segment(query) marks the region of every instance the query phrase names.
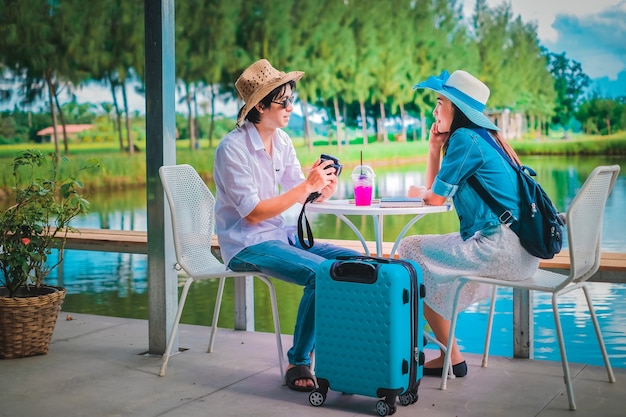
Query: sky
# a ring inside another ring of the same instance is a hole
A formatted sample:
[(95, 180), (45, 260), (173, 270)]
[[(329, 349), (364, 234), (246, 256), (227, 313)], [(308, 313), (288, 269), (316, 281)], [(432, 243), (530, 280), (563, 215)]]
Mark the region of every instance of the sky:
[[(581, 63), (583, 71), (592, 79), (606, 77), (615, 81), (621, 71), (625, 73), (621, 76), (626, 80), (626, 0), (506, 0), (510, 2), (514, 14), (521, 17), (524, 22), (536, 22), (538, 27), (538, 38), (541, 44), (554, 53), (565, 53), (567, 58)], [(475, 0), (461, 0), (466, 14), (471, 16), (475, 4)], [(492, 7), (504, 4), (504, 0), (487, 0), (487, 4)]]

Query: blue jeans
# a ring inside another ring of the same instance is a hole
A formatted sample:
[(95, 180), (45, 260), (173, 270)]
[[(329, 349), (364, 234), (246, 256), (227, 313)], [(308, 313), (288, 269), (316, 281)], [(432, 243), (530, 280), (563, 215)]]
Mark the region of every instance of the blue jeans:
[(317, 243), (309, 250), (304, 250), (295, 237), (293, 242), (287, 243), (276, 240), (272, 240), (248, 247), (239, 252), (229, 263), (228, 267), (234, 271), (241, 271), (260, 272), (287, 282), (304, 286), (304, 291), (300, 303), (294, 331), (293, 346), (288, 352), (288, 359), (290, 364), (297, 365), (304, 364), (309, 366), (311, 362), (310, 355), (314, 347), (315, 288), (316, 274), (319, 265), (327, 259), (334, 259), (338, 256), (363, 255), (361, 253), (334, 245), (323, 243)]

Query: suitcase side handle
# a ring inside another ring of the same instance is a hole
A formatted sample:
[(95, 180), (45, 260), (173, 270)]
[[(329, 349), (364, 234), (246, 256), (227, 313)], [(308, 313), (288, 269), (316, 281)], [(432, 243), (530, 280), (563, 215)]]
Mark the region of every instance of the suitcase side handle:
[(357, 260), (352, 260), (348, 261), (337, 261), (333, 263), (330, 269), (330, 275), (333, 280), (340, 281), (368, 284), (372, 284), (377, 281), (378, 273), (378, 268), (374, 264)]

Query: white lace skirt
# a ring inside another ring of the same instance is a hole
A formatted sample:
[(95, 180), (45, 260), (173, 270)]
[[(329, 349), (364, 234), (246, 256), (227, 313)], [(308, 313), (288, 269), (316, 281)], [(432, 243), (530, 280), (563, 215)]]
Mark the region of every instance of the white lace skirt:
[[(531, 277), (538, 268), (539, 259), (531, 255), (522, 247), (516, 234), (505, 225), (479, 232), (464, 242), (459, 233), (440, 235), (415, 235), (404, 238), (397, 249), (400, 257), (416, 261), (422, 268), (425, 291), (425, 303), (446, 320), (451, 320), (453, 302), (458, 282), (457, 277), (465, 275), (474, 275), (509, 280), (521, 280)], [(461, 293), (458, 304), (458, 311), (463, 311), (470, 305), (489, 297), (491, 286), (469, 282), (465, 285)]]

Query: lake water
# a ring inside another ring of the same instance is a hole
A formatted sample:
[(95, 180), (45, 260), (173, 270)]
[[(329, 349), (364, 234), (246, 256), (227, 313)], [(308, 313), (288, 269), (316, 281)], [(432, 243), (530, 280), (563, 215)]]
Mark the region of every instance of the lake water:
[[(63, 267), (48, 278), (48, 283), (62, 285), (69, 291), (62, 309), (68, 312), (148, 319), (147, 256), (143, 255), (67, 250)], [(539, 181), (550, 195), (559, 210), (564, 210), (595, 165), (620, 163), (622, 172), (609, 199), (605, 213), (602, 247), (605, 251), (626, 252), (626, 219), (622, 211), (626, 203), (626, 166), (616, 159), (606, 158), (527, 158), (523, 161), (537, 170)], [(129, 230), (146, 230), (145, 189), (90, 196), (93, 208), (92, 213), (76, 222), (75, 226)], [(613, 366), (626, 368), (626, 284), (592, 283), (591, 292)], [(575, 291), (560, 298), (562, 323), (567, 340), (568, 359), (573, 362), (603, 365), (582, 291)], [(549, 296), (535, 295), (535, 325), (534, 358), (555, 361), (560, 360)], [(457, 336), (462, 350), (472, 353), (482, 353), (489, 305), (485, 302), (474, 305), (460, 315)], [(491, 348), (491, 355), (511, 356), (513, 351), (512, 334), (512, 290), (500, 290), (494, 323)], [(376, 168), (376, 196), (402, 195), (409, 185), (422, 183), (425, 166)], [(195, 284), (189, 296), (182, 319), (183, 323), (210, 325), (217, 282), (209, 281)], [(292, 332), (299, 300), (302, 292), (300, 287), (276, 281), (282, 331), (287, 334)], [(310, 215), (309, 219), (316, 237), (354, 239), (354, 233), (333, 215)], [(427, 215), (409, 230), (409, 234), (446, 233), (459, 229), (456, 213)], [(259, 331), (273, 332), (269, 299), (264, 286), (255, 287), (256, 327)], [(234, 324), (232, 280), (228, 280), (219, 325), (232, 328)], [(410, 217), (395, 216), (385, 219), (385, 240), (392, 240)], [(364, 231), (366, 239), (373, 240), (373, 226), (370, 217), (352, 220)], [(351, 186), (347, 174), (339, 183), (337, 198), (350, 198)], [(296, 208), (286, 216), (295, 223), (298, 212)]]

